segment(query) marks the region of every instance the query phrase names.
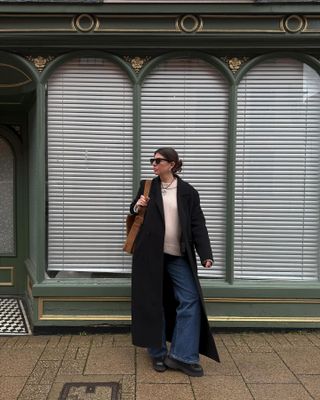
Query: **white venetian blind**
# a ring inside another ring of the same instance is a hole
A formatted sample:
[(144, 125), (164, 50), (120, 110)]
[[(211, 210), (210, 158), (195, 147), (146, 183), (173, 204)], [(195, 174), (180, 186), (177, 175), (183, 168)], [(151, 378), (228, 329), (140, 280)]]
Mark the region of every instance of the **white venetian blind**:
[(292, 59), (278, 59), (264, 62), (251, 69), (239, 85), (238, 98), (235, 203), (234, 250), (234, 271), (236, 279), (309, 280), (319, 280), (319, 254), (320, 168), (320, 79), (317, 73), (307, 65)]
[(183, 172), (180, 176), (190, 183), (199, 191), (202, 208), (204, 212), (215, 258), (214, 268), (209, 270), (205, 269), (199, 265), (199, 275), (220, 278), (225, 277), (225, 241), (226, 219), (226, 178), (228, 111), (228, 88), (224, 79), (218, 71), (213, 67), (201, 60), (185, 58), (178, 58), (164, 62), (149, 75), (143, 84), (141, 96), (141, 160), (142, 174), (144, 178), (152, 176), (152, 170), (148, 161), (158, 147), (175, 147), (183, 161)]
[(118, 66), (107, 60), (96, 58), (79, 58), (65, 64), (54, 73), (48, 83), (48, 270), (125, 272), (130, 269), (130, 258), (121, 251), (124, 238), (124, 221), (132, 196), (132, 88), (127, 76)]

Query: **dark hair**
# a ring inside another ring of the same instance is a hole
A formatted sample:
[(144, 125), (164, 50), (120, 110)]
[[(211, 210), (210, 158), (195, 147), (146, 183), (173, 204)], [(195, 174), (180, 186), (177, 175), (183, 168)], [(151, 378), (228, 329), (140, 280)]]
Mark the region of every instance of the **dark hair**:
[(175, 164), (173, 168), (172, 169), (173, 174), (176, 174), (182, 170), (182, 160), (179, 159), (179, 156), (177, 152), (174, 148), (170, 147), (163, 147), (165, 148), (160, 148), (154, 152), (154, 156), (157, 153), (159, 153), (166, 159), (170, 162), (174, 162)]

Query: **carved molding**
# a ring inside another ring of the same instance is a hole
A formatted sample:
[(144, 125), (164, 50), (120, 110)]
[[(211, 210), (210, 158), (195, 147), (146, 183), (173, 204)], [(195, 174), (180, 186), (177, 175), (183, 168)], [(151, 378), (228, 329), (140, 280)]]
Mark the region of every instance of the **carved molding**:
[(124, 60), (131, 65), (131, 66), (136, 73), (139, 73), (141, 69), (151, 58), (150, 56), (141, 57), (137, 56), (133, 57), (129, 56), (123, 56)]
[(96, 30), (99, 26), (99, 21), (95, 15), (85, 14), (81, 14), (79, 15), (74, 17), (72, 23), (72, 27), (79, 32), (86, 33), (93, 31), (91, 30)]
[(118, 14), (111, 14), (99, 12), (92, 14), (83, 13), (74, 15), (69, 13), (51, 14), (27, 14), (22, 13), (0, 13), (0, 32), (9, 34), (22, 33), (30, 34), (34, 32), (38, 35), (42, 33), (80, 33), (84, 34), (115, 33), (137, 34), (146, 33), (157, 33), (161, 34), (172, 33), (180, 34), (184, 33), (193, 34), (245, 34), (255, 35), (259, 33), (284, 35), (289, 33), (306, 35), (320, 32), (320, 13), (314, 14), (268, 14), (255, 13), (245, 14), (231, 14), (227, 13), (221, 14), (206, 13), (196, 14), (185, 14), (176, 12), (172, 14), (161, 13), (149, 14), (124, 13)]
[(192, 33), (200, 31), (203, 27), (203, 22), (202, 18), (196, 15), (193, 15), (190, 14), (179, 17), (176, 22), (176, 26), (177, 30), (187, 33)]
[(305, 16), (295, 15), (289, 15), (291, 16), (284, 17), (281, 23), (283, 27), (284, 30), (289, 33), (296, 33), (305, 31), (307, 29), (308, 23), (307, 19)]
[(41, 72), (42, 72), (49, 62), (53, 60), (55, 58), (52, 56), (45, 56), (47, 57), (39, 56), (26, 56), (25, 58), (32, 63), (33, 63), (40, 73)]
[(235, 74), (249, 59), (248, 57), (240, 57), (242, 58), (236, 57), (222, 57), (221, 59), (226, 63), (231, 71)]
[[(31, 82), (32, 78), (26, 74), (26, 72), (16, 66), (10, 64), (4, 63), (0, 63), (1, 78), (5, 80), (4, 81), (0, 81), (0, 88), (14, 88), (23, 86)], [(14, 72), (15, 77), (11, 81), (7, 81), (6, 76), (7, 78), (8, 72), (8, 71), (13, 72)]]

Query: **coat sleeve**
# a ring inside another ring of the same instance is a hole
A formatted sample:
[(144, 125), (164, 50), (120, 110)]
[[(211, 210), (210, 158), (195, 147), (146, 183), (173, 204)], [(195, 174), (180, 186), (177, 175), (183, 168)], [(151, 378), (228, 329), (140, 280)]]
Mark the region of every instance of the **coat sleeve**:
[(135, 198), (131, 204), (130, 207), (130, 213), (132, 214), (136, 214), (133, 209), (136, 203), (142, 194), (143, 194), (144, 190), (145, 180), (142, 180), (141, 182), (140, 180), (140, 184), (138, 192)]
[(200, 200), (198, 192), (194, 189), (194, 195), (193, 204), (191, 212), (191, 221), (192, 239), (196, 250), (199, 256), (202, 264), (205, 260), (209, 259), (213, 260), (213, 257), (208, 232), (206, 226), (205, 218), (202, 210), (200, 204)]

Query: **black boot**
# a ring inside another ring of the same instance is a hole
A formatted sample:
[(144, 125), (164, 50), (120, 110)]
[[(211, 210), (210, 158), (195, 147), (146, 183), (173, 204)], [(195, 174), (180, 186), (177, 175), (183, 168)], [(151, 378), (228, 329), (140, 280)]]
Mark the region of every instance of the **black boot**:
[(158, 372), (163, 372), (167, 370), (167, 367), (164, 362), (165, 357), (164, 356), (162, 357), (158, 357), (152, 358), (152, 362), (154, 370)]
[(164, 363), (168, 368), (181, 371), (188, 375), (188, 376), (199, 377), (203, 376), (204, 372), (200, 364), (193, 364), (185, 363), (181, 361), (174, 359), (170, 357), (166, 357), (164, 361)]

